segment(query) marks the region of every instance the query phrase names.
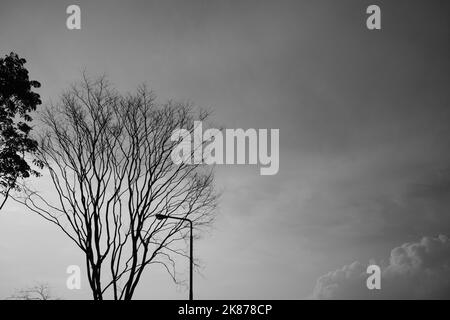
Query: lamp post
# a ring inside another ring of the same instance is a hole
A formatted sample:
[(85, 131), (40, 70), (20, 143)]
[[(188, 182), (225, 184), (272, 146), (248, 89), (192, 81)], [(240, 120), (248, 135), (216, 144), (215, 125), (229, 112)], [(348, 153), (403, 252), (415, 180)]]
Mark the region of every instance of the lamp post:
[(169, 216), (161, 214), (156, 214), (155, 216), (157, 220), (173, 219), (178, 220), (185, 221), (189, 222), (190, 226), (190, 281), (189, 300), (193, 300), (193, 225), (192, 220), (191, 220), (187, 218), (183, 218), (171, 216)]

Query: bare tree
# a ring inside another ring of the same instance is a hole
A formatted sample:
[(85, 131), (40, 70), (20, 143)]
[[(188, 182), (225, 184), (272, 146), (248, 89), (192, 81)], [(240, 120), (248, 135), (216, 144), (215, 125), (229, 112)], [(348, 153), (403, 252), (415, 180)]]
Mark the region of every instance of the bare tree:
[(186, 257), (184, 241), (189, 227), (181, 221), (170, 219), (161, 221), (154, 218), (156, 214), (161, 214), (192, 219), (196, 230), (211, 223), (217, 202), (217, 195), (214, 190), (212, 169), (199, 164), (174, 164), (171, 159), (171, 153), (176, 144), (170, 137), (175, 129), (184, 128), (192, 132), (194, 128), (194, 120), (205, 120), (209, 114), (203, 112), (195, 113), (191, 105), (170, 102), (163, 104), (157, 103), (154, 94), (142, 86), (135, 93), (123, 96), (113, 89), (104, 77), (93, 81), (84, 75), (82, 81), (63, 94), (60, 102), (46, 109), (42, 117), (46, 128), (40, 143), (39, 159), (49, 171), (58, 199), (57, 204), (28, 187), (20, 201), (42, 217), (58, 226), (84, 253), (88, 279), (94, 299), (100, 300), (108, 296), (117, 299), (131, 299), (146, 267), (153, 264), (161, 264), (177, 282), (177, 275), (175, 269), (177, 257)]
[(48, 284), (43, 283), (39, 283), (32, 287), (24, 289), (19, 290), (13, 295), (7, 298), (7, 300), (59, 300), (52, 297), (50, 288)]

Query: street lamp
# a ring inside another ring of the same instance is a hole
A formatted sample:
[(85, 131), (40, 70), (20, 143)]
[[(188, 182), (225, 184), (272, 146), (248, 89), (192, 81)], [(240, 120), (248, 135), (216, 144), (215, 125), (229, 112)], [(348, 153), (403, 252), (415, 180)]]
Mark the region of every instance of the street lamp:
[(178, 220), (185, 221), (189, 222), (190, 226), (190, 283), (189, 300), (193, 300), (193, 224), (191, 220), (187, 218), (183, 218), (171, 216), (169, 216), (161, 214), (156, 214), (155, 216), (157, 220), (173, 219)]

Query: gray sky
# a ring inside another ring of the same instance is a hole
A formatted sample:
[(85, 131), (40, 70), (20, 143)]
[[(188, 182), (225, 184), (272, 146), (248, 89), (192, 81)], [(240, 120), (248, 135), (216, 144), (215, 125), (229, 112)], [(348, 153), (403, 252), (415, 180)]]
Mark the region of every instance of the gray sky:
[[(161, 99), (189, 100), (214, 111), (214, 121), (228, 128), (280, 128), (280, 170), (277, 176), (260, 176), (258, 168), (251, 166), (224, 166), (217, 169), (217, 184), (223, 191), (218, 219), (213, 230), (196, 243), (196, 253), (204, 264), (202, 275), (196, 274), (196, 297), (205, 299), (250, 298), (258, 299), (305, 298), (310, 296), (320, 276), (356, 261), (366, 263), (371, 259), (388, 259), (392, 249), (408, 242), (420, 241), (425, 236), (450, 235), (449, 203), (450, 199), (450, 89), (449, 5), (444, 1), (375, 1), (382, 9), (382, 31), (367, 31), (365, 10), (371, 1), (78, 1), (0, 1), (0, 30), (1, 56), (13, 51), (26, 58), (31, 77), (43, 83), (39, 92), (45, 102), (57, 99), (60, 92), (79, 77), (83, 68), (92, 74), (105, 73), (121, 91), (131, 90), (145, 81)], [(71, 264), (83, 264), (82, 255), (58, 230), (13, 202), (9, 202), (0, 215), (0, 297), (9, 295), (16, 289), (41, 281), (49, 282), (56, 293), (65, 298), (90, 298), (87, 280), (80, 292), (65, 289), (66, 267)], [(162, 270), (148, 271), (137, 293), (137, 298), (185, 298), (187, 291), (176, 287)], [(81, 8), (82, 30), (66, 30), (66, 6), (77, 3)], [(51, 186), (45, 176), (39, 184)]]

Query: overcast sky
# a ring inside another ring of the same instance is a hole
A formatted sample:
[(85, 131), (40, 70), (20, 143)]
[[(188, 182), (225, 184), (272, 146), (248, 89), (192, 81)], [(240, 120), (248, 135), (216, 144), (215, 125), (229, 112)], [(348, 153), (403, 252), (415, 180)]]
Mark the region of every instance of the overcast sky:
[[(58, 95), (86, 69), (91, 74), (105, 73), (118, 89), (125, 92), (145, 81), (161, 99), (188, 100), (214, 111), (214, 121), (228, 128), (280, 128), (280, 170), (276, 176), (260, 176), (256, 166), (222, 166), (217, 170), (217, 185), (223, 191), (218, 218), (213, 230), (195, 243), (195, 254), (202, 260), (202, 274), (195, 274), (195, 295), (199, 298), (298, 299), (322, 296), (323, 283), (335, 283), (329, 272), (342, 269), (359, 270), (355, 260), (364, 265), (372, 259), (385, 262), (387, 275), (400, 254), (396, 248), (410, 248), (411, 243), (422, 248), (439, 247), (436, 274), (448, 283), (449, 260), (449, 239), (438, 235), (450, 235), (450, 89), (449, 3), (445, 1), (96, 1), (40, 1), (0, 0), (0, 52), (2, 56), (12, 51), (27, 59), (31, 78), (42, 82), (40, 93), (45, 103), (58, 99)], [(49, 283), (57, 295), (66, 298), (91, 298), (86, 279), (80, 291), (69, 291), (65, 286), (67, 265), (83, 263), (83, 257), (61, 232), (11, 200), (0, 214), (0, 298), (39, 281)], [(186, 298), (187, 291), (174, 285), (162, 269), (148, 270), (136, 294), (136, 298)], [(370, 31), (366, 28), (366, 6), (376, 3), (382, 8), (382, 30)], [(72, 3), (81, 6), (81, 30), (67, 30), (65, 9)], [(398, 289), (391, 297), (403, 297), (408, 290)], [(51, 189), (48, 177), (43, 176), (39, 183)], [(410, 258), (426, 260), (405, 249)], [(438, 289), (448, 296), (448, 288)]]

